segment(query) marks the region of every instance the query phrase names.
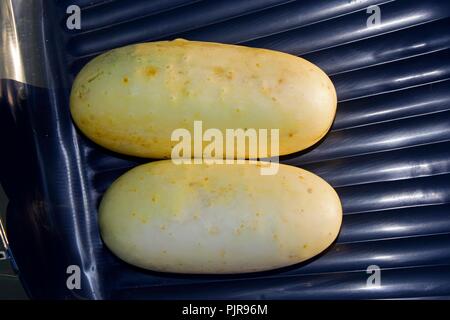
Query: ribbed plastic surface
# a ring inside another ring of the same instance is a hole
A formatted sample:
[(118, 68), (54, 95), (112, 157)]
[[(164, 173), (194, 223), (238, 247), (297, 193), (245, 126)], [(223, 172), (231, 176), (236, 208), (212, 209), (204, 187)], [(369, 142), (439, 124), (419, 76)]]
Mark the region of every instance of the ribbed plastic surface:
[[(281, 162), (310, 170), (324, 178), (335, 187), (341, 198), (345, 214), (342, 230), (335, 244), (318, 257), (296, 266), (258, 274), (231, 276), (204, 276), (174, 275), (144, 271), (121, 262), (104, 247), (99, 237), (96, 221), (96, 207), (102, 194), (116, 177), (143, 160), (120, 156), (100, 148), (78, 135), (74, 146), (81, 149), (80, 158), (72, 159), (82, 171), (83, 199), (68, 199), (67, 206), (74, 205), (69, 201), (84, 202), (80, 212), (61, 219), (55, 227), (74, 234), (68, 255), (82, 255), (84, 272), (92, 286), (91, 297), (174, 299), (178, 298), (307, 299), (388, 298), (445, 298), (450, 296), (450, 1), (380, 1), (318, 0), (288, 1), (273, 0), (251, 1), (210, 0), (198, 1), (117, 1), (78, 1), (83, 6), (81, 31), (60, 30), (66, 42), (63, 50), (67, 68), (61, 72), (69, 83), (84, 64), (97, 54), (112, 48), (136, 42), (181, 37), (189, 39), (223, 42), (274, 49), (302, 56), (319, 66), (330, 75), (336, 87), (339, 101), (337, 115), (331, 132), (318, 144), (305, 152), (284, 157)], [(377, 264), (381, 269), (381, 288), (368, 288), (366, 267)], [(378, 5), (381, 13), (381, 26), (368, 28), (366, 22), (369, 15), (366, 10), (369, 5)], [(63, 0), (59, 5), (62, 22), (66, 4)], [(68, 183), (75, 178), (65, 176), (60, 183)], [(57, 108), (69, 108), (66, 103)]]

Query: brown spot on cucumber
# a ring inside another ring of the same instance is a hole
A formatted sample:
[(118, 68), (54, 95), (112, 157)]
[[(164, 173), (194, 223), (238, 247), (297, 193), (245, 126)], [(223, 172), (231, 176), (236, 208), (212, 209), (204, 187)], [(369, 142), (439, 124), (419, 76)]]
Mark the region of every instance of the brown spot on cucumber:
[(87, 82), (89, 83), (93, 81), (103, 74), (104, 72), (102, 71), (100, 72), (99, 72), (93, 76), (88, 79)]
[(158, 71), (158, 69), (152, 66), (147, 66), (149, 67), (146, 67), (144, 71), (145, 71), (145, 75), (148, 77), (152, 77), (156, 75), (157, 75)]
[(218, 76), (222, 76), (224, 73), (225, 72), (223, 68), (221, 67), (217, 67), (219, 66), (213, 68), (213, 70), (214, 74)]
[(230, 80), (232, 80), (234, 76), (234, 74), (232, 70), (227, 71), (223, 68), (219, 66), (217, 66), (213, 68), (213, 73), (217, 76), (226, 78)]

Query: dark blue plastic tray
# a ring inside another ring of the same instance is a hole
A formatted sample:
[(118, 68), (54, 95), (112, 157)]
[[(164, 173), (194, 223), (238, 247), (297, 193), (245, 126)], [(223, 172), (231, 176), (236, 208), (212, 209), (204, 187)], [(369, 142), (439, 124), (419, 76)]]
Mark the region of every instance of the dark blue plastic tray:
[[(201, 298), (226, 299), (259, 299), (450, 298), (450, 1), (425, 1), (327, 0), (283, 1), (279, 0), (129, 1), (70, 0), (64, 1), (18, 0), (2, 2), (0, 10), (2, 25), (0, 65), (0, 114), (0, 179), (10, 199), (7, 215), (7, 228), (13, 257), (26, 290), (34, 298), (192, 299)], [(68, 100), (71, 83), (78, 70), (94, 56), (106, 50), (132, 43), (178, 37), (275, 49), (304, 57), (320, 66), (330, 75), (336, 87), (339, 100), (338, 111), (332, 131), (318, 144), (304, 152), (282, 158), (282, 162), (308, 169), (323, 177), (335, 187), (342, 200), (345, 215), (342, 229), (337, 241), (323, 254), (307, 262), (284, 269), (261, 273), (233, 276), (199, 276), (156, 273), (139, 269), (122, 262), (107, 250), (100, 239), (97, 224), (97, 205), (102, 194), (114, 179), (130, 168), (147, 160), (125, 157), (102, 149), (81, 136), (70, 119)], [(81, 30), (66, 30), (66, 7), (77, 3), (81, 8)], [(72, 291), (66, 288), (66, 267), (79, 264), (82, 272), (81, 289)], [(371, 264), (381, 267), (381, 287), (366, 287), (367, 269)], [(367, 28), (369, 5), (379, 5), (382, 25)]]

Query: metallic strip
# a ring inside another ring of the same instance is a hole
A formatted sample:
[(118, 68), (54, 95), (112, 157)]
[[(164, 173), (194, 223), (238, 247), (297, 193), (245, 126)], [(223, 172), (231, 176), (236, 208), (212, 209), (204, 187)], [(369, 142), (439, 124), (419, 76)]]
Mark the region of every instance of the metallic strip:
[(44, 51), (45, 37), (43, 27), (43, 7), (42, 0), (2, 0), (0, 3), (0, 79), (10, 79), (35, 86), (46, 87), (46, 75), (44, 62), (45, 60)]
[(0, 246), (1, 244), (0, 251), (0, 261), (3, 260), (7, 260), (8, 258), (7, 251), (9, 247), (9, 244), (3, 224), (0, 218)]

